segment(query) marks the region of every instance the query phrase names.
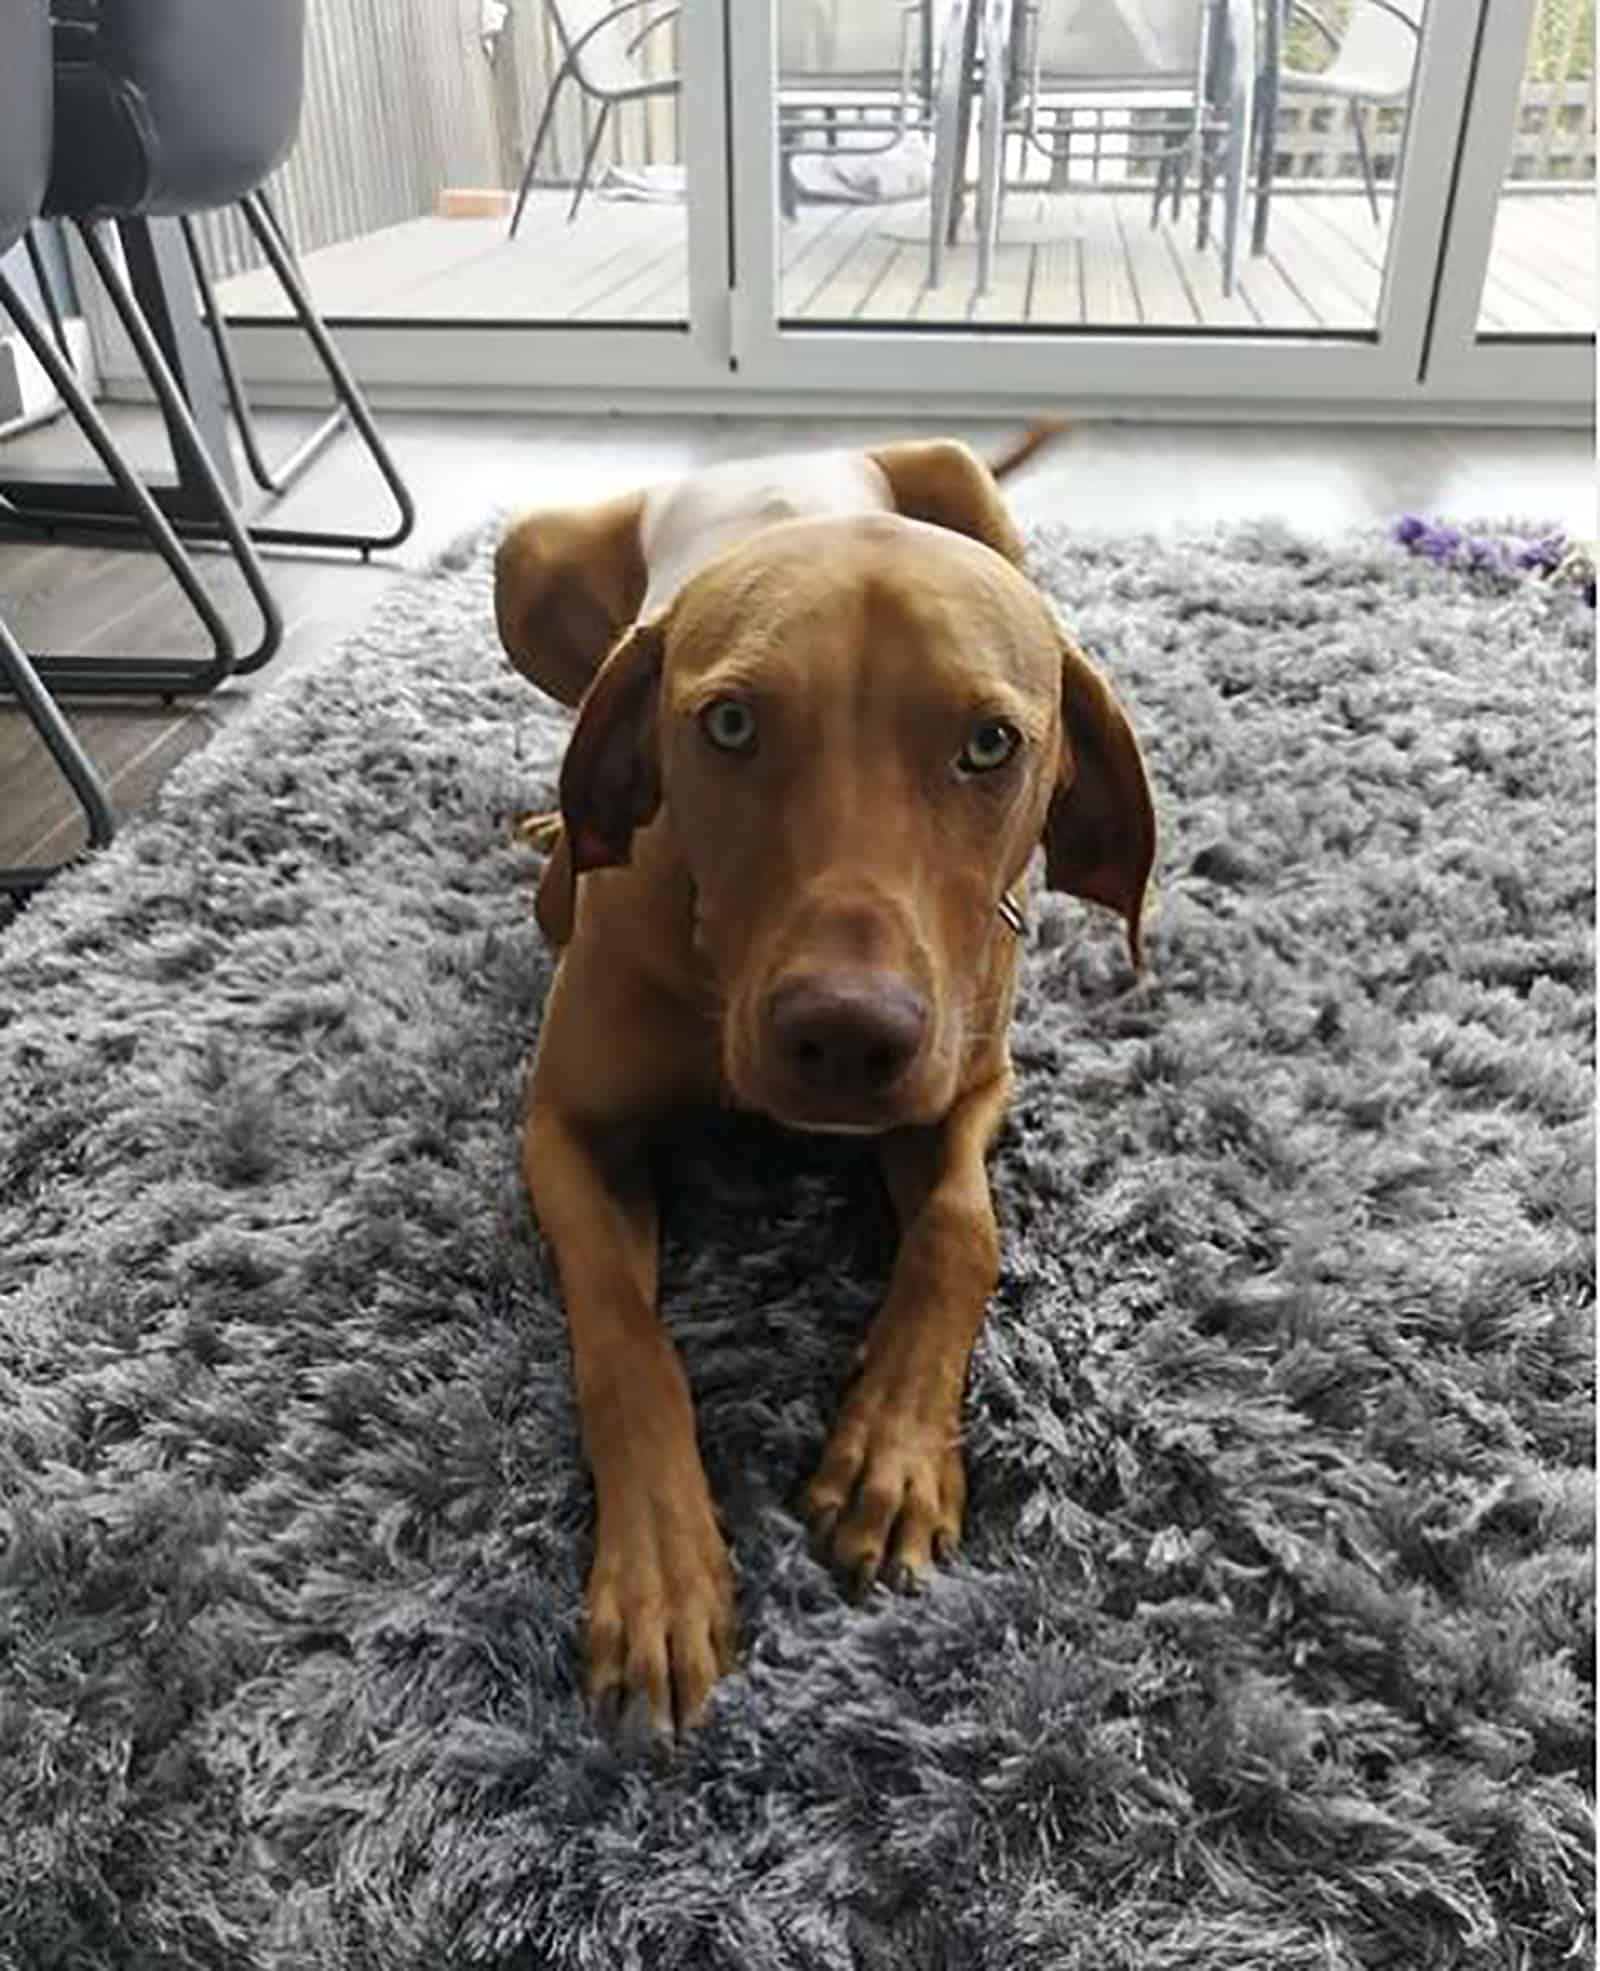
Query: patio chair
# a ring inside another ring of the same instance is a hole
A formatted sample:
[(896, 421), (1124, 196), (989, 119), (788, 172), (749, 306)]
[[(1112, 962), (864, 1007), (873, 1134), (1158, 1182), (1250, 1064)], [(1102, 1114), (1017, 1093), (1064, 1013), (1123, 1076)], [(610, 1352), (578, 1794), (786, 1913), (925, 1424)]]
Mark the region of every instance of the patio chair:
[[(636, 57), (646, 38), (677, 18), (680, 6), (665, 6), (639, 23), (635, 18), (655, 0), (623, 0), (619, 6), (608, 0), (543, 0), (563, 55), (548, 89), (520, 180), (509, 229), (511, 239), (517, 234), (541, 151), (565, 82), (575, 82), (584, 106), (587, 137), (582, 164), (567, 215), (569, 225), (576, 219), (611, 111), (620, 104), (675, 97), (681, 92), (681, 77), (674, 75), (651, 77), (644, 73)], [(587, 125), (588, 104), (599, 105), (591, 128)]]
[[(48, 170), (52, 116), (48, 20), (44, 0), (0, 0), (0, 261), (21, 240), (41, 204)], [(4, 622), (0, 620), (0, 684), (13, 695), (76, 796), (87, 822), (90, 847), (104, 846), (113, 836), (114, 822), (103, 783), (53, 697), (46, 690), (28, 656)], [(35, 888), (55, 872), (49, 868), (0, 865), (0, 892), (15, 895)]]
[[(779, 97), (780, 201), (785, 216), (793, 216), (798, 201), (791, 161), (798, 155), (847, 149), (853, 157), (892, 150), (911, 130), (925, 126), (924, 91), (915, 84), (916, 25), (927, 13), (928, 0), (896, 0), (891, 28), (897, 42), (892, 97), (863, 105), (859, 98), (877, 95), (888, 71), (871, 58), (857, 70), (841, 72), (831, 57), (831, 23), (820, 15), (806, 22), (783, 66), (786, 84)], [(563, 55), (549, 86), (521, 176), (508, 232), (515, 238), (562, 89), (569, 79), (577, 85), (585, 106), (599, 104), (566, 217), (574, 222), (586, 191), (611, 109), (618, 104), (674, 97), (682, 90), (678, 74), (647, 76), (638, 55), (647, 37), (678, 18), (679, 5), (666, 5), (639, 24), (633, 17), (655, 0), (543, 0)]]
[(1305, 0), (1290, 0), (1290, 13), (1310, 23), (1333, 54), (1320, 72), (1279, 65), (1276, 77), (1276, 98), (1288, 93), (1329, 98), (1345, 102), (1354, 134), (1373, 223), (1381, 223), (1374, 167), (1362, 113), (1367, 108), (1408, 101), (1420, 34), (1420, 21), (1394, 0), (1353, 0), (1342, 36)]

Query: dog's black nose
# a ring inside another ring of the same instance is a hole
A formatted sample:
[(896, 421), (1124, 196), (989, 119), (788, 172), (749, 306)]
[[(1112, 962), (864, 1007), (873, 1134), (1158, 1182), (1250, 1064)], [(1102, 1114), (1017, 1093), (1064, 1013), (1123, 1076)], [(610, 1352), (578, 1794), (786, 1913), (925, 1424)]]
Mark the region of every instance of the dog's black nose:
[(792, 978), (778, 987), (769, 1004), (771, 1031), (782, 1063), (795, 1080), (817, 1094), (841, 1098), (884, 1093), (909, 1066), (920, 1049), (927, 1026), (928, 1008), (921, 994), (891, 972), (865, 971), (815, 973)]

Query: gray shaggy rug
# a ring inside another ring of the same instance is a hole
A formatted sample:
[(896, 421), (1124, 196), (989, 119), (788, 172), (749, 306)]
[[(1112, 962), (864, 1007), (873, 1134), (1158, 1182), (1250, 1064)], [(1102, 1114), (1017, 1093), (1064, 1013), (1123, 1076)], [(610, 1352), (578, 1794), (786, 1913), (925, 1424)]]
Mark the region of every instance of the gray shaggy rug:
[(1021, 1092), (994, 1165), (1007, 1257), (966, 1405), (973, 1496), (964, 1554), (923, 1599), (848, 1606), (808, 1553), (794, 1509), (885, 1270), (883, 1224), (861, 1155), (741, 1126), (684, 1142), (672, 1162), (665, 1292), (739, 1569), (748, 1656), (678, 1757), (602, 1741), (580, 1709), (575, 1635), (589, 1524), (560, 1311), (514, 1171), (519, 1086), (549, 975), (505, 812), (548, 795), (565, 727), (498, 659), (481, 548), (413, 583), (335, 660), (177, 774), (154, 814), (0, 938), (0, 1961), (11, 1971), (128, 1967), (916, 1971), (1264, 1971), (1564, 1965), (1587, 1948), (1591, 1902), (1591, 614), (1574, 593), (1413, 562), (1376, 536), (1329, 547), (1265, 526), (1181, 546), (1037, 539), (1036, 570), (1128, 696), (1147, 744), (1165, 835), (1147, 982), (1131, 986), (1114, 923), (1056, 900), (1035, 931), (1016, 1036)]

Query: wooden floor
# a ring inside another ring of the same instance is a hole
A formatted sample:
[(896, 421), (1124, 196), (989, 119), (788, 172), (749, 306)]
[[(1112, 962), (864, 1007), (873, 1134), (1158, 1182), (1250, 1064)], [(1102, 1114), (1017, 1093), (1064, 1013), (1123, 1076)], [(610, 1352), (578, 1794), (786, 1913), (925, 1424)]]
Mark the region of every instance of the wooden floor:
[[(1275, 197), (1264, 255), (1242, 254), (1235, 292), (1224, 296), (1216, 247), (1195, 247), (1192, 205), (1179, 224), (1150, 225), (1147, 193), (1011, 194), (991, 287), (976, 293), (976, 248), (957, 246), (938, 289), (928, 287), (926, 204), (806, 205), (782, 231), (781, 313), (794, 320), (1364, 332), (1375, 324), (1388, 238), (1390, 202), (1376, 224), (1360, 194), (1296, 192)], [(501, 219), (416, 219), (308, 254), (306, 267), (323, 312), (334, 319), (604, 322), (678, 320), (687, 314), (685, 208), (589, 198), (569, 226), (565, 192), (536, 192), (515, 241)], [(1480, 326), (1496, 334), (1587, 333), (1595, 328), (1596, 200), (1586, 191), (1509, 193), (1501, 203)], [(286, 306), (269, 278), (253, 273), (222, 283), (225, 306), (233, 315), (282, 316)]]
[[(124, 818), (144, 805), (174, 764), (263, 692), (294, 689), (297, 672), (326, 655), (392, 584), (495, 509), (542, 501), (587, 501), (716, 459), (828, 444), (870, 444), (923, 431), (951, 431), (986, 449), (1011, 430), (991, 424), (805, 423), (735, 418), (475, 418), (408, 415), (382, 421), (420, 503), (419, 530), (404, 549), (367, 567), (344, 560), (273, 557), (269, 567), (290, 628), (282, 652), (257, 680), (238, 683), (192, 706), (136, 701), (74, 703), (69, 712)], [(1292, 514), (1299, 526), (1329, 530), (1387, 520), (1406, 508), (1459, 516), (1507, 511), (1547, 517), (1587, 537), (1595, 529), (1593, 447), (1585, 432), (1088, 423), (1042, 455), (1010, 489), (1018, 518), (1067, 520), (1087, 532), (1176, 531), (1269, 512)], [(0, 537), (0, 609), (30, 649), (186, 653), (200, 647), (160, 566), (146, 552), (48, 545)], [(82, 831), (70, 798), (21, 714), (0, 708), (0, 863), (53, 861), (77, 848)], [(358, 451), (346, 442), (325, 457), (286, 503), (278, 518), (314, 526), (383, 510)], [(6, 463), (64, 463), (76, 455), (59, 425), (5, 446)], [(158, 425), (147, 411), (115, 410), (116, 431), (140, 464), (159, 462)], [(240, 589), (214, 556), (206, 563), (235, 620), (247, 627)], [(280, 415), (266, 420), (274, 451), (294, 441), (305, 422)]]

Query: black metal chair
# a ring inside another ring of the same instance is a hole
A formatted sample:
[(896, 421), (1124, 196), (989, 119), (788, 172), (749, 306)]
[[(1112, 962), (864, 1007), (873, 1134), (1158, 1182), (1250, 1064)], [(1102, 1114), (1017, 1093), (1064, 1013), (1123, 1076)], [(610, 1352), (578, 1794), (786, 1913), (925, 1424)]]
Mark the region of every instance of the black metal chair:
[[(414, 525), (414, 504), (362, 396), (318, 314), (281, 224), (261, 188), (295, 143), (303, 94), (304, 0), (53, 0), (56, 134), (44, 214), (72, 220), (162, 405), (179, 477), (156, 493), (181, 533), (228, 543), (260, 604), (265, 588), (245, 538), (273, 545), (353, 548), (365, 555), (403, 542)], [(286, 294), (333, 388), (335, 409), (288, 461), (268, 466), (192, 222), (192, 214), (235, 203)], [(266, 493), (280, 496), (348, 424), (359, 433), (394, 502), (398, 517), (390, 529), (314, 529), (240, 520), (231, 497), (232, 470), (220, 424), (210, 431), (210, 461), (173, 370), (193, 283), (251, 472)], [(75, 488), (63, 507), (49, 487), (13, 482), (4, 489), (17, 507), (57, 525), (125, 528), (129, 516), (100, 488)], [(104, 218), (117, 221), (134, 280), (124, 279), (97, 227)], [(176, 220), (185, 251), (175, 259), (160, 228)], [(247, 672), (271, 654), (259, 648), (237, 666)]]
[(549, 87), (521, 177), (508, 234), (515, 239), (533, 180), (537, 163), (565, 82), (574, 81), (584, 102), (598, 105), (567, 216), (569, 224), (576, 219), (611, 111), (623, 103), (676, 97), (682, 89), (678, 75), (651, 77), (638, 66), (637, 54), (646, 38), (676, 18), (681, 8), (672, 4), (638, 23), (634, 18), (653, 0), (544, 0), (563, 56)]
[[(50, 153), (49, 29), (44, 0), (0, 0), (0, 259), (22, 239), (42, 200)], [(14, 696), (77, 797), (87, 822), (90, 847), (104, 846), (112, 837), (115, 825), (103, 783), (56, 702), (42, 684), (25, 651), (0, 620), (0, 682)], [(0, 865), (0, 891), (15, 894), (32, 890), (55, 872), (49, 868)]]

